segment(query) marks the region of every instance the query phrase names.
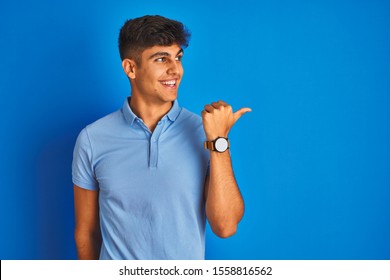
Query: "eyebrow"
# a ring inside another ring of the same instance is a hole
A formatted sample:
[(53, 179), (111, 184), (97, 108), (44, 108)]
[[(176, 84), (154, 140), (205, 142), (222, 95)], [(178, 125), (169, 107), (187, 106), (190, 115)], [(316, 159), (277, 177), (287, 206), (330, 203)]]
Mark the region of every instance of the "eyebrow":
[[(153, 54), (148, 58), (151, 59), (152, 59), (156, 57), (162, 57), (160, 56), (167, 57), (171, 57), (171, 54), (167, 52), (157, 52)], [(182, 53), (184, 53), (184, 50), (182, 49), (180, 49), (176, 55), (177, 56)]]

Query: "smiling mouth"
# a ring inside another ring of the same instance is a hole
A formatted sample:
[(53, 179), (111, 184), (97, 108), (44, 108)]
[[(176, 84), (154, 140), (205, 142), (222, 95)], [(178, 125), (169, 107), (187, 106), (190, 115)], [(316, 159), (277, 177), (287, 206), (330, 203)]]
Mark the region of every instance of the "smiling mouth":
[(173, 80), (168, 80), (160, 81), (161, 84), (167, 87), (173, 88), (176, 87), (177, 81), (176, 79), (171, 79)]

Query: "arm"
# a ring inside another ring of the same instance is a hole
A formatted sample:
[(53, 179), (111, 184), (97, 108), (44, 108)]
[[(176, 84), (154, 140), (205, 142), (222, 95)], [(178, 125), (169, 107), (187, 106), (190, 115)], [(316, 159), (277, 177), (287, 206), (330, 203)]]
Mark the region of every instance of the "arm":
[[(206, 214), (211, 227), (214, 233), (219, 237), (226, 238), (235, 234), (237, 226), (244, 213), (244, 203), (242, 197), (235, 179), (229, 151), (221, 153), (210, 151), (210, 175), (206, 179), (205, 186)], [(234, 113), (229, 105), (222, 101), (219, 101), (205, 106), (205, 110), (202, 113), (203, 124), (206, 135), (208, 141), (214, 140), (218, 137), (227, 137), (231, 128), (238, 119), (245, 113), (252, 110), (248, 108), (243, 108)]]
[(99, 259), (101, 243), (101, 235), (99, 219), (98, 192), (84, 189), (74, 185), (74, 198), (76, 222), (75, 237), (78, 259)]

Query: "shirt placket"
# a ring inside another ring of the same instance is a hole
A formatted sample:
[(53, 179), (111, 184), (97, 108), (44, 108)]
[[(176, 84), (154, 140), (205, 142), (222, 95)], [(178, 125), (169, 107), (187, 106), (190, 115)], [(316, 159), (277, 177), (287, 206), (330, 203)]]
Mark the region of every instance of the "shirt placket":
[(155, 129), (151, 135), (150, 139), (150, 143), (149, 162), (149, 167), (152, 169), (157, 168), (158, 162), (158, 155), (159, 149), (158, 151), (159, 145), (159, 139), (163, 130), (164, 125), (165, 121), (159, 121)]

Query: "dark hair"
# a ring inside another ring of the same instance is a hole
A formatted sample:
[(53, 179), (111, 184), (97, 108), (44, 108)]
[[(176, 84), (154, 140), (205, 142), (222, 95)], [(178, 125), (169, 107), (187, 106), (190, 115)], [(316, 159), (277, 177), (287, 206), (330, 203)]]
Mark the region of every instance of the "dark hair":
[(126, 58), (134, 59), (139, 65), (140, 61), (140, 54), (146, 49), (157, 45), (162, 46), (169, 46), (173, 44), (177, 44), (183, 48), (188, 46), (190, 37), (190, 31), (180, 22), (156, 15), (152, 16), (147, 15), (136, 19), (127, 20), (121, 28), (118, 41), (120, 56), (122, 60)]

